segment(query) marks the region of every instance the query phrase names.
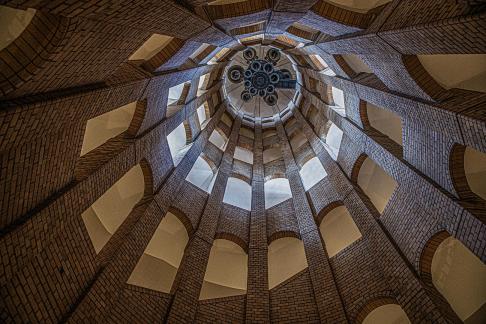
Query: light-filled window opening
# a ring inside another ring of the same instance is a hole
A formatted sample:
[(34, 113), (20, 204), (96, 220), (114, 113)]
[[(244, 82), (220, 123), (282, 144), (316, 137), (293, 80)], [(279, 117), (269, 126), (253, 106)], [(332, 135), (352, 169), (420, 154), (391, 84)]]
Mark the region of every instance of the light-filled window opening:
[(146, 288), (166, 293), (170, 293), (171, 289), (183, 256), (189, 237), (185, 227), (175, 215), (169, 212), (165, 216), (160, 223), (133, 271), (126, 283)]
[(380, 214), (383, 212), (390, 198), (398, 184), (394, 179), (390, 176), (377, 164), (369, 158), (366, 158), (359, 171), (358, 180), (358, 184), (367, 195)]
[(339, 206), (330, 211), (327, 215), (325, 215), (319, 227), (322, 236), (325, 243), (326, 249), (330, 258), (334, 256), (357, 240), (362, 236), (359, 230), (346, 207), (344, 206)]
[(285, 237), (273, 241), (268, 247), (268, 274), (269, 290), (300, 272), (308, 267), (303, 242), (297, 238), (289, 237)]
[(374, 128), (390, 138), (395, 142), (400, 145), (402, 145), (402, 124), (401, 119), (398, 115), (391, 111), (383, 108), (379, 107), (367, 102), (366, 104), (367, 108), (367, 115), (370, 126)]
[(213, 169), (205, 159), (199, 156), (192, 167), (186, 178), (187, 181), (198, 187), (208, 193), (211, 193), (217, 175), (217, 171)]
[(324, 61), (320, 55), (313, 54), (309, 56), (311, 60), (319, 71), (323, 70), (327, 68), (328, 68), (328, 64)]
[(464, 245), (458, 240), (452, 237), (448, 237), (439, 245), (433, 256), (431, 268), (432, 280), (433, 284), (449, 303), (460, 319), (466, 323), (477, 323), (484, 322), (485, 317), (486, 293), (486, 265)]
[(389, 304), (378, 307), (369, 313), (362, 323), (365, 324), (391, 324), (389, 323), (398, 324), (409, 324), (411, 323), (403, 309), (399, 305), (395, 304)]
[(265, 182), (264, 186), (265, 202), (265, 210), (272, 207), (293, 197), (292, 195), (288, 179), (284, 178), (275, 178), (277, 179), (272, 179)]
[(327, 174), (319, 159), (316, 156), (305, 163), (299, 172), (306, 192), (327, 176)]
[(237, 178), (229, 177), (227, 183), (223, 199), (223, 202), (243, 209), (251, 211), (252, 189), (250, 185), (244, 181)]
[(80, 155), (82, 156), (103, 144), (110, 139), (122, 133), (128, 129), (130, 125), (137, 106), (137, 102), (133, 102), (93, 118), (87, 122)]
[(352, 68), (354, 72), (359, 73), (373, 73), (373, 72), (369, 67), (359, 56), (352, 54), (341, 54), (342, 57), (351, 68)]
[(466, 177), (470, 190), (482, 199), (486, 200), (486, 153), (481, 152), (474, 149), (470, 147), (466, 147), (464, 155), (464, 169)]
[(209, 121), (209, 116), (208, 116), (206, 107), (207, 103), (205, 103), (198, 108), (197, 111), (198, 120), (200, 125), (201, 130), (204, 129), (207, 124), (208, 119)]
[(209, 84), (211, 74), (210, 73), (206, 73), (208, 74), (201, 75), (198, 80), (197, 93), (197, 97), (198, 97), (202, 95), (208, 91), (207, 87)]
[(159, 34), (154, 34), (146, 41), (145, 41), (143, 45), (129, 57), (129, 60), (148, 60), (154, 56), (158, 53), (169, 44), (173, 37), (168, 36)]
[(207, 265), (203, 283), (200, 293), (199, 300), (241, 295), (246, 294), (248, 270), (248, 256), (242, 248), (232, 241), (221, 239), (216, 239), (213, 243)]
[(18, 38), (29, 24), (34, 16), (36, 11), (33, 9), (21, 10), (12, 8), (5, 6), (0, 6), (0, 50), (4, 49)]
[(167, 139), (174, 166), (177, 166), (190, 148), (192, 144), (187, 144), (186, 130), (183, 122), (178, 127), (171, 132), (167, 137)]
[(336, 161), (338, 157), (343, 135), (343, 131), (338, 127), (334, 124), (332, 124), (327, 133), (325, 141), (325, 145), (324, 145), (328, 152), (335, 161)]
[[(339, 108), (344, 109), (345, 107), (344, 92), (338, 88), (332, 87), (332, 93), (334, 104)], [(337, 110), (336, 108), (335, 110), (339, 112), (338, 108)]]
[(144, 179), (144, 175), (141, 167), (138, 165), (131, 169), (121, 178), (86, 210), (82, 214), (82, 218), (97, 254), (101, 250), (131, 212), (134, 207), (143, 197), (145, 184)]
[(247, 149), (238, 146), (235, 148), (234, 157), (236, 159), (242, 161), (249, 164), (253, 164), (253, 152)]
[(462, 89), (482, 92), (486, 92), (486, 54), (443, 54), (439, 55), (417, 55), (418, 58), (422, 65), (429, 74), (433, 78), (445, 89), (458, 88)]
[(184, 88), (186, 84), (187, 83), (181, 83), (177, 85), (170, 88), (169, 89), (167, 105), (172, 105), (177, 104), (183, 93)]
[(224, 151), (227, 145), (228, 140), (226, 136), (222, 131), (215, 129), (211, 134), (209, 138), (209, 142), (210, 142), (220, 149), (222, 151)]

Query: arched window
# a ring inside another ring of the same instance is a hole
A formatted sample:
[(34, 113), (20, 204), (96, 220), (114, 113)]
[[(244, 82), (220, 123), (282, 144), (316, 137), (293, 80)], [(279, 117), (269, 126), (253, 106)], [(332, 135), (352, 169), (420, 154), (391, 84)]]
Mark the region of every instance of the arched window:
[(386, 305), (380, 306), (371, 311), (362, 322), (362, 324), (391, 324), (389, 323), (398, 324), (409, 324), (411, 323), (403, 309), (399, 305), (395, 304), (388, 304)]
[(220, 149), (221, 151), (225, 151), (225, 149), (227, 145), (228, 140), (225, 134), (221, 131), (217, 129), (214, 129), (209, 138), (209, 142), (210, 142)]
[(253, 152), (247, 149), (238, 146), (235, 148), (234, 157), (236, 159), (242, 161), (249, 164), (253, 164)]
[(137, 102), (133, 102), (88, 120), (86, 126), (80, 155), (82, 156), (103, 144), (110, 139), (122, 133), (128, 129), (130, 125), (137, 106)]
[(486, 153), (481, 152), (466, 146), (464, 154), (464, 170), (469, 188), (474, 193), (478, 196), (485, 200), (486, 200)]
[(392, 0), (368, 0), (364, 1), (346, 0), (326, 0), (326, 2), (330, 2), (335, 4), (341, 7), (343, 7), (349, 10), (363, 13), (369, 11), (369, 10), (385, 4), (391, 1)]
[(205, 159), (199, 156), (190, 171), (186, 178), (186, 180), (208, 193), (211, 193), (216, 177), (217, 173), (215, 169), (211, 167)]
[[(486, 265), (458, 240), (452, 237), (446, 235), (442, 237), (443, 241), (437, 246), (435, 252), (432, 250), (433, 255), (431, 263), (427, 271), (431, 272), (432, 283), (435, 287), (444, 297), (461, 320), (467, 323), (482, 323), (486, 317), (485, 313), (486, 293)], [(424, 260), (423, 258), (421, 267), (424, 267)], [(428, 252), (423, 256), (427, 257)]]
[(369, 67), (359, 56), (352, 54), (341, 54), (342, 57), (346, 62), (353, 70), (356, 73), (373, 73), (373, 72)]
[(247, 286), (248, 257), (244, 250), (239, 245), (228, 240), (220, 239), (216, 239), (213, 243), (207, 265), (203, 283), (199, 298), (200, 300), (207, 299), (239, 295), (245, 294)]
[(305, 163), (299, 172), (305, 189), (307, 191), (315, 185), (325, 177), (327, 176), (327, 174), (319, 159), (316, 156)]
[(208, 86), (210, 86), (211, 77), (211, 73), (206, 73), (208, 74), (201, 75), (198, 80), (197, 91), (197, 95), (198, 97), (202, 95), (208, 91)]
[(243, 209), (251, 211), (252, 188), (249, 184), (242, 180), (237, 178), (229, 177), (227, 183), (224, 195), (223, 202)]
[(170, 88), (169, 89), (168, 97), (167, 106), (171, 105), (175, 105), (180, 99), (183, 94), (183, 91), (186, 86), (187, 84), (189, 84), (184, 82)]
[(148, 60), (162, 50), (173, 38), (169, 36), (158, 34), (153, 34), (141, 47), (130, 56), (129, 60)]
[(325, 244), (328, 255), (332, 257), (360, 238), (362, 236), (354, 221), (345, 206), (338, 206), (323, 216), (323, 218), (319, 228)]
[(21, 10), (12, 8), (5, 6), (0, 6), (0, 50), (4, 49), (20, 36), (25, 29), (29, 24), (35, 14), (35, 10), (33, 9)]
[[(344, 109), (345, 107), (344, 95), (343, 91), (337, 88), (333, 87), (332, 88), (332, 93), (334, 104), (339, 108), (340, 108)], [(340, 109), (336, 110), (339, 111), (339, 110)]]
[(486, 54), (445, 54), (443, 55), (419, 55), (417, 56), (425, 70), (444, 88), (448, 89), (453, 88), (458, 88), (475, 91), (486, 92)]
[(331, 156), (334, 160), (337, 160), (339, 153), (341, 143), (343, 134), (343, 131), (336, 126), (335, 124), (331, 123), (331, 125), (328, 130), (326, 137), (325, 143), (325, 147)]
[(292, 198), (292, 195), (288, 179), (284, 178), (275, 178), (277, 179), (272, 179), (265, 182), (264, 186), (265, 202), (265, 209), (267, 209), (287, 200), (287, 199)]
[(153, 34), (150, 38), (145, 41), (142, 46), (133, 53), (129, 58), (130, 61), (141, 60), (145, 61), (150, 59), (156, 54), (169, 44), (173, 37), (157, 34)]
[(207, 122), (209, 119), (209, 109), (206, 107), (207, 103), (206, 101), (204, 104), (200, 106), (197, 110), (197, 114), (199, 123), (201, 130), (204, 129), (207, 124)]
[(186, 229), (180, 220), (173, 214), (168, 212), (160, 223), (133, 271), (126, 283), (166, 293), (170, 293), (171, 288), (184, 253), (184, 251), (189, 239)]
[(131, 169), (121, 178), (86, 210), (82, 214), (82, 218), (92, 242), (96, 253), (99, 253), (103, 247), (124, 221), (130, 213), (136, 204), (140, 201), (144, 194), (145, 185), (143, 172), (141, 166), (137, 165)]
[(173, 160), (174, 166), (177, 166), (190, 148), (192, 144), (187, 144), (186, 128), (183, 122), (178, 127), (173, 130), (168, 136), (167, 134), (167, 139), (171, 155)]
[(303, 243), (301, 240), (293, 237), (285, 237), (273, 241), (268, 247), (268, 275), (269, 289), (271, 289), (298, 273), (307, 268), (308, 266)]
[(381, 214), (384, 210), (391, 196), (398, 184), (394, 179), (385, 172), (382, 168), (369, 158), (366, 158), (360, 168), (357, 183), (370, 199), (373, 204), (380, 213)]
[(398, 144), (402, 146), (402, 126), (401, 119), (398, 115), (391, 111), (374, 105), (368, 102), (366, 104), (366, 112), (367, 120), (370, 126), (374, 128), (390, 138)]

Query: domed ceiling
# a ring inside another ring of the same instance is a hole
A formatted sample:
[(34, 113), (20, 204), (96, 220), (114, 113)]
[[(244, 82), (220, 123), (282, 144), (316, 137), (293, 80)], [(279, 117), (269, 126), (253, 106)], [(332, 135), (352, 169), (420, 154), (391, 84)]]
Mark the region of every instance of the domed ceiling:
[[(223, 90), (224, 97), (228, 100), (228, 108), (235, 114), (241, 113), (245, 116), (252, 118), (259, 117), (263, 118), (267, 117), (271, 117), (285, 110), (293, 98), (300, 85), (295, 82), (296, 76), (296, 72), (288, 56), (275, 47), (262, 45), (256, 45), (240, 51), (235, 54), (226, 68), (224, 73)], [(277, 98), (275, 102), (268, 102), (268, 96), (267, 89), (269, 85), (274, 88), (273, 94)], [(229, 73), (236, 70), (242, 75), (238, 83), (230, 79)], [(279, 60), (265, 60), (269, 57), (269, 53), (279, 53)], [(254, 49), (255, 56), (250, 59), (245, 58), (245, 53)], [(271, 80), (271, 77), (279, 74), (285, 76), (278, 80)], [(254, 95), (248, 95), (250, 91), (255, 91)], [(264, 68), (268, 68), (269, 73), (265, 72)], [(248, 96), (245, 102), (244, 97), (245, 94)], [(288, 82), (282, 80), (286, 77)]]

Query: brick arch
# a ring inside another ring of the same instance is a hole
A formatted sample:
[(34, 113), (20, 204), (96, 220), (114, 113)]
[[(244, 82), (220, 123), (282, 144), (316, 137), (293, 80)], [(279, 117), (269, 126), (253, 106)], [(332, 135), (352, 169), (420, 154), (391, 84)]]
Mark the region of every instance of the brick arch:
[(466, 146), (456, 143), (452, 147), (449, 157), (449, 170), (452, 180), (454, 188), (459, 198), (466, 200), (477, 200), (481, 198), (474, 193), (471, 189), (468, 183), (465, 172), (464, 157), (466, 149)]
[(266, 176), (265, 175), (264, 182), (267, 182), (275, 179), (282, 178), (287, 179), (287, 177), (285, 173), (278, 171), (276, 171), (271, 174)]
[(154, 190), (155, 190), (154, 185), (154, 179), (153, 175), (152, 168), (148, 160), (144, 158), (139, 163), (143, 173), (144, 179), (144, 194), (140, 202), (140, 203), (144, 203), (152, 199), (153, 198)]
[(212, 159), (208, 157), (208, 155), (203, 152), (200, 155), (200, 156), (209, 166), (213, 172), (214, 174), (218, 170), (218, 166), (216, 164)]
[(432, 278), (432, 260), (440, 244), (451, 236), (447, 231), (443, 230), (437, 232), (431, 236), (425, 245), (421, 253), (419, 261), (419, 274), (422, 281), (423, 282), (428, 293), (434, 302), (447, 317), (451, 319), (453, 323), (463, 323), (461, 321), (448, 302), (436, 288), (433, 283)]
[(274, 241), (278, 239), (287, 237), (292, 238), (296, 238), (300, 240), (301, 240), (300, 233), (296, 231), (288, 230), (284, 230), (282, 231), (278, 231), (274, 233), (269, 237), (267, 239), (267, 245), (269, 245)]
[(344, 73), (350, 78), (352, 79), (357, 76), (357, 74), (346, 61), (342, 55), (333, 55), (333, 57), (336, 62)]
[(343, 202), (339, 200), (340, 201), (334, 201), (325, 206), (315, 217), (316, 222), (318, 227), (319, 227), (323, 220), (326, 215), (327, 215), (333, 210), (338, 207), (343, 206), (344, 206), (344, 203)]
[(388, 297), (382, 296), (384, 297), (376, 297), (366, 302), (362, 308), (359, 311), (355, 317), (353, 321), (353, 323), (358, 324), (362, 323), (365, 319), (372, 311), (381, 306), (392, 304), (400, 305), (396, 299), (392, 297)]
[(238, 172), (234, 170), (231, 173), (230, 177), (242, 180), (243, 181), (249, 185), (251, 186), (251, 178)]
[(364, 100), (360, 99), (359, 102), (359, 107), (358, 105), (360, 119), (362, 123), (364, 129), (370, 128), (371, 126), (370, 122), (369, 121), (367, 107), (367, 102)]
[(169, 212), (176, 216), (186, 229), (188, 236), (190, 237), (194, 234), (194, 229), (192, 224), (190, 220), (184, 212), (173, 206), (171, 206), (168, 211)]
[(433, 100), (441, 100), (446, 98), (448, 91), (444, 88), (429, 74), (420, 61), (416, 55), (402, 55), (402, 62), (411, 79), (416, 83), (419, 88)]
[[(38, 11), (36, 11), (30, 22), (21, 34), (10, 44), (0, 51), (0, 61), (7, 62), (12, 61), (12, 56), (21, 56), (25, 58), (25, 64), (16, 64), (8, 65), (8, 72), (4, 65), (0, 70), (0, 94), (4, 97), (8, 95), (14, 96), (13, 92), (21, 87), (48, 65), (53, 63), (51, 57), (57, 54), (71, 36), (72, 32), (70, 25), (71, 20), (68, 18), (63, 18)], [(29, 44), (29, 50), (24, 51), (26, 48), (25, 43)]]
[(183, 123), (183, 124), (185, 131), (186, 141), (186, 145), (191, 144), (193, 141), (193, 129), (192, 131), (191, 125), (188, 120), (185, 120)]
[(356, 160), (353, 165), (351, 172), (350, 179), (353, 184), (357, 185), (358, 181), (358, 178), (360, 170), (363, 164), (368, 157), (366, 154), (362, 153)]
[(128, 129), (127, 129), (126, 133), (128, 137), (135, 137), (140, 134), (139, 133), (141, 127), (144, 121), (147, 109), (147, 99), (143, 99), (145, 100), (137, 101), (135, 111)]
[(149, 59), (144, 61), (141, 65), (142, 68), (149, 72), (153, 73), (157, 71), (162, 66), (170, 61), (172, 57), (173, 57), (182, 49), (186, 42), (184, 40), (177, 38), (173, 38), (167, 45), (156, 54)]
[(218, 232), (217, 234), (216, 232), (214, 239), (224, 239), (232, 242), (238, 245), (239, 246), (248, 254), (248, 245), (246, 241), (240, 237), (235, 234), (231, 233), (223, 232)]

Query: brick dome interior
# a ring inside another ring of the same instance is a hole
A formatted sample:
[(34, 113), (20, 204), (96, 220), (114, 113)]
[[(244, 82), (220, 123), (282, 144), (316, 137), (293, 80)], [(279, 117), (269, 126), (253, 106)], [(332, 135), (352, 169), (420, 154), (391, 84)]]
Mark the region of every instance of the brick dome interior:
[[(484, 0), (231, 0), (125, 1), (7, 0), (0, 7), (0, 323), (338, 323), (397, 324), (414, 323), (486, 323), (486, 32)], [(284, 80), (278, 89), (268, 89), (270, 74), (263, 71), (248, 84), (229, 81), (228, 71), (237, 64), (248, 70), (250, 63), (242, 53), (252, 47), (264, 64), (270, 62)], [(241, 93), (257, 85), (266, 91), (245, 102)], [(279, 50), (280, 62), (265, 59), (270, 48)], [(279, 94), (275, 106), (265, 102), (274, 90)]]

